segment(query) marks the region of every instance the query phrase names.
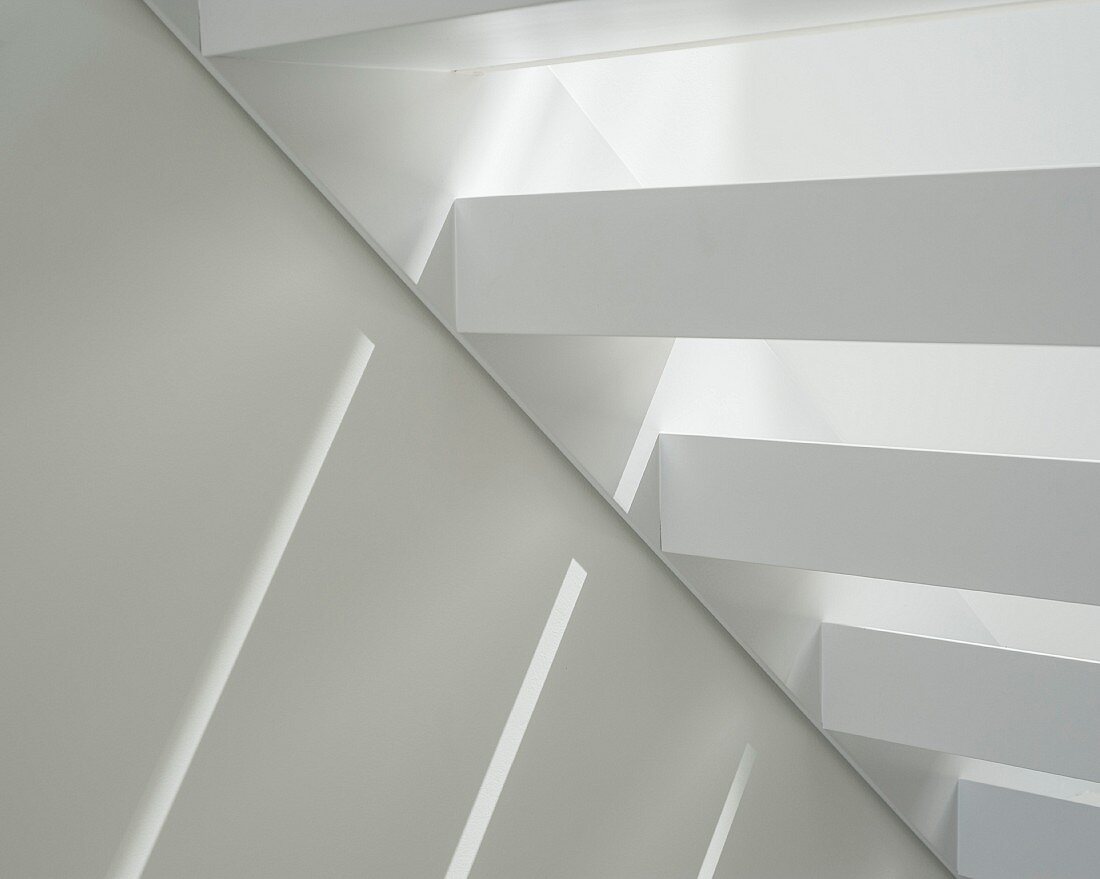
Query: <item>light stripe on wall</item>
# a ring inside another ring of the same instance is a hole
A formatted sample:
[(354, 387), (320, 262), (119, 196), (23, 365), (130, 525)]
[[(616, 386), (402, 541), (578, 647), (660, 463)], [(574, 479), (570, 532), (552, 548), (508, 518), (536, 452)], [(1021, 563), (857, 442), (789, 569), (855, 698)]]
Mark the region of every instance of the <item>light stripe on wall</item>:
[(532, 658), (495, 749), (445, 875), (445, 879), (468, 879), (503, 788), (535, 708), (586, 578), (586, 572), (574, 558), (570, 563)]
[(751, 744), (747, 744), (744, 750), (730, 788), (721, 811), (707, 851), (698, 874), (698, 879), (713, 879), (721, 856), (756, 759), (756, 753)]
[(266, 536), (256, 556), (235, 606), (230, 609), (229, 614), (145, 791), (106, 875), (111, 879), (140, 879), (257, 613), (293, 533), (330, 448), (363, 375), (375, 345), (360, 334), (354, 340), (349, 356)]

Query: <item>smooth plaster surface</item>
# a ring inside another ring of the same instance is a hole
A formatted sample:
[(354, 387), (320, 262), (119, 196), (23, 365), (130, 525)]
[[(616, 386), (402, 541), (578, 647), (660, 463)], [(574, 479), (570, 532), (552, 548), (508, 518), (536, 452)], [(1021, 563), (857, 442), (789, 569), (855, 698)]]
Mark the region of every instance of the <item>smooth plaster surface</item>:
[(760, 752), (717, 876), (933, 877), (943, 869), (703, 609), (137, 0), (8, 0), (0, 8), (0, 607), (0, 875), (31, 879), (98, 879), (104, 875), (276, 514), (346, 360), (362, 333), (377, 345), (144, 874), (183, 879), (442, 875), (565, 568), (576, 557), (590, 575), (473, 871), (474, 877), (694, 875), (746, 741)]

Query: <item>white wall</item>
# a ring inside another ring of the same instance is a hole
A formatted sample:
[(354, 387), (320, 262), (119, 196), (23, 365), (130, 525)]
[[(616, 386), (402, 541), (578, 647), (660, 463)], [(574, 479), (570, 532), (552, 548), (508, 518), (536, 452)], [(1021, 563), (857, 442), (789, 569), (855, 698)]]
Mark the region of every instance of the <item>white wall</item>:
[[(31, 879), (100, 879), (135, 845), (192, 718), (243, 592), (263, 586), (280, 515), (297, 514), (295, 489), (347, 386), (355, 393), (163, 829), (146, 870), (147, 877), (442, 876), (567, 566), (575, 557), (590, 574), (473, 870), (474, 877), (695, 876), (745, 743), (760, 753), (717, 876), (918, 877), (943, 875), (934, 860), (742, 651), (137, 0), (9, 0), (0, 7), (0, 740), (0, 875)], [(357, 386), (367, 337), (376, 345)]]

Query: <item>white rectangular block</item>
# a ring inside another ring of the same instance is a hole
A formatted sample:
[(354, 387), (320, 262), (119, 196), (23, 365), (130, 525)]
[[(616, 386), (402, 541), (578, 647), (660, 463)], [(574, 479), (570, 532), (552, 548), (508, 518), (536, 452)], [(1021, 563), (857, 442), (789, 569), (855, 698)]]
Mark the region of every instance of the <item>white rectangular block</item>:
[(1100, 462), (913, 450), (832, 444), (663, 434), (660, 440), (660, 500), (663, 549), (675, 553), (1100, 605)]
[(964, 879), (1093, 879), (1100, 874), (1100, 806), (962, 780), (958, 784), (958, 873)]
[(456, 203), (456, 300), (458, 329), (463, 332), (1076, 345), (1100, 345), (1100, 249), (1095, 245), (1100, 216), (1100, 168), (1073, 168), (459, 199)]
[(822, 725), (829, 730), (1083, 779), (1100, 780), (1100, 663), (977, 644), (825, 623), (821, 627)]

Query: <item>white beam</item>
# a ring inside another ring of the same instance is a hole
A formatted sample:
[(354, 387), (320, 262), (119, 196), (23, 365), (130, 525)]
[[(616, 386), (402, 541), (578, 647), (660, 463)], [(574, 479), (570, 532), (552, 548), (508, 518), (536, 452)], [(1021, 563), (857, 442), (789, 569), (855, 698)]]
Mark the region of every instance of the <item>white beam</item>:
[(465, 332), (1074, 345), (1100, 345), (1100, 248), (1095, 247), (1095, 230), (1100, 220), (1100, 167), (811, 181), (461, 199), (456, 202), (456, 298), (458, 330)]
[(202, 32), (204, 53), (242, 55), (270, 60), (333, 65), (434, 70), (478, 70), (543, 64), (558, 60), (606, 56), (678, 46), (725, 42), (755, 36), (911, 16), (935, 15), (1013, 4), (1013, 0), (786, 0), (781, 4), (768, 0), (314, 0), (306, 5), (297, 0), (203, 0)]
[(1100, 717), (1100, 663), (977, 644), (825, 623), (821, 629), (822, 726), (828, 730), (1083, 779), (1100, 780), (1100, 750), (1096, 746)]
[(964, 780), (958, 784), (958, 874), (965, 879), (1033, 879), (1040, 876), (1052, 879), (1095, 879), (1100, 869), (1100, 807), (1091, 803), (1061, 799)]
[(1100, 605), (1100, 462), (927, 451), (818, 443), (662, 434), (660, 442), (660, 501), (663, 550), (675, 553)]

